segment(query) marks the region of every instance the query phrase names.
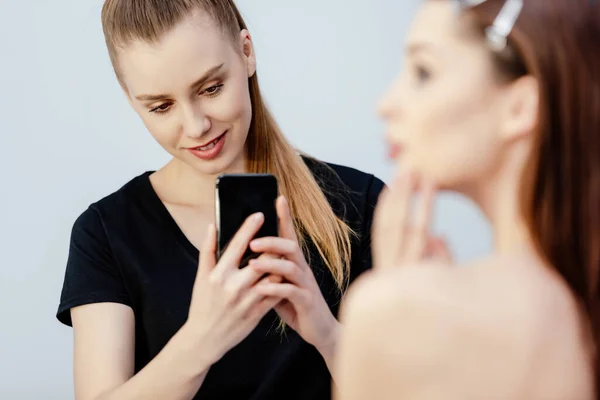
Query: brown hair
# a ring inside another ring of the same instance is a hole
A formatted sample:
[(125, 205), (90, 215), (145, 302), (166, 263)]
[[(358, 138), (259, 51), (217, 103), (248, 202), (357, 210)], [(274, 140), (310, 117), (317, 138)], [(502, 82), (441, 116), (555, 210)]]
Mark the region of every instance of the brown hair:
[[(561, 275), (581, 302), (589, 317), (596, 347), (600, 342), (599, 274), (600, 264), (600, 53), (597, 48), (600, 41), (600, 3), (593, 0), (524, 0), (521, 13), (509, 37), (507, 48), (493, 55), (497, 69), (505, 78), (512, 79), (528, 74), (536, 78), (539, 86), (539, 117), (533, 152), (521, 180), (521, 208), (539, 252)], [(489, 0), (471, 9), (482, 28), (490, 26), (506, 0)], [(594, 355), (596, 391), (600, 382), (599, 358)]]
[[(278, 180), (281, 192), (288, 200), (301, 247), (308, 258), (307, 239), (311, 240), (333, 276), (340, 290), (344, 289), (348, 282), (351, 253), (351, 237), (354, 233), (345, 222), (336, 216), (319, 184), (297, 151), (288, 143), (265, 104), (260, 93), (257, 74), (248, 79), (253, 115), (246, 146), (248, 171), (256, 173), (272, 173)], [(117, 49), (125, 46), (133, 40), (141, 40), (151, 43), (158, 41), (166, 33), (195, 11), (205, 12), (231, 40), (238, 41), (240, 31), (247, 27), (233, 0), (106, 0), (102, 10), (102, 24), (109, 55), (117, 77), (123, 86), (119, 71)]]

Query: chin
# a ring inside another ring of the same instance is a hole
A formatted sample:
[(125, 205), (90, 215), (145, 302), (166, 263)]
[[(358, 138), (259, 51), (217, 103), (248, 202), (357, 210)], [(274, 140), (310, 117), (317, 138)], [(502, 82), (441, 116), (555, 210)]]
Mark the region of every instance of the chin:
[(403, 161), (398, 163), (398, 171), (405, 171), (410, 170), (423, 180), (431, 181), (436, 187), (437, 191), (466, 193), (471, 190), (473, 183), (468, 175), (465, 175), (461, 169), (452, 168), (452, 165), (442, 161), (436, 163), (429, 159), (425, 162), (413, 162), (407, 156)]
[(451, 179), (447, 178), (441, 178), (435, 181), (436, 185), (438, 191), (450, 192), (462, 195), (468, 195), (473, 191), (474, 183), (470, 182), (460, 179)]

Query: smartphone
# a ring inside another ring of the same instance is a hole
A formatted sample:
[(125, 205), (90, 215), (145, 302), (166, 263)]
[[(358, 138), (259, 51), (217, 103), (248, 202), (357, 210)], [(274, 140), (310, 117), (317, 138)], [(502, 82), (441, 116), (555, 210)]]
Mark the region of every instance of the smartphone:
[[(221, 174), (216, 181), (216, 218), (217, 240), (217, 260), (223, 255), (228, 245), (248, 216), (261, 211), (264, 216), (264, 223), (254, 237), (278, 236), (278, 219), (276, 209), (276, 200), (278, 196), (278, 184), (275, 176), (268, 174)], [(240, 263), (240, 268), (245, 267), (251, 259), (260, 256), (247, 248)]]

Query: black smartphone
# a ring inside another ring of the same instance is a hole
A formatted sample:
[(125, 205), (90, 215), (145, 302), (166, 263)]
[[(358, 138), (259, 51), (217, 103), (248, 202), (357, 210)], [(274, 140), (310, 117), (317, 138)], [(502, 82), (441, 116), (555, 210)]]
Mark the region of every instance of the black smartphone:
[[(221, 174), (216, 181), (216, 218), (217, 240), (217, 260), (221, 257), (228, 245), (248, 216), (261, 211), (264, 216), (264, 223), (254, 237), (278, 236), (278, 219), (276, 209), (276, 200), (278, 196), (278, 184), (275, 176), (268, 174)], [(239, 267), (246, 267), (250, 260), (259, 256), (247, 248)]]

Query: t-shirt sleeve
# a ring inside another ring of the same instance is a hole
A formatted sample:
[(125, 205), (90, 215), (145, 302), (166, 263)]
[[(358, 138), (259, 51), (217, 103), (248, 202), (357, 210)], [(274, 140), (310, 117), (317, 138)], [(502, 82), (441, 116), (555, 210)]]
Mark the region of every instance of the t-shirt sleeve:
[(373, 222), (374, 212), (380, 195), (385, 186), (384, 182), (374, 176), (371, 179), (365, 195), (365, 200), (362, 211), (362, 226), (360, 238), (359, 256), (352, 265), (351, 282), (359, 275), (368, 270), (372, 267), (371, 233)]
[(131, 306), (130, 298), (127, 293), (121, 272), (117, 266), (110, 248), (109, 242), (98, 211), (91, 206), (79, 216), (73, 226), (71, 234), (69, 250), (61, 297), (56, 317), (63, 324), (72, 326), (70, 310), (75, 307), (92, 303), (109, 302), (115, 302)]

